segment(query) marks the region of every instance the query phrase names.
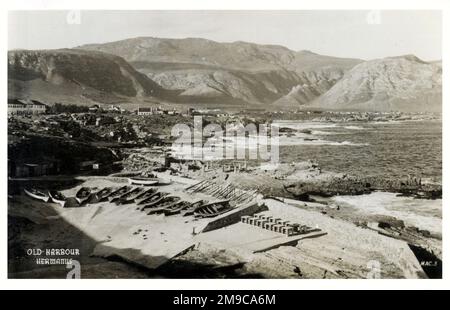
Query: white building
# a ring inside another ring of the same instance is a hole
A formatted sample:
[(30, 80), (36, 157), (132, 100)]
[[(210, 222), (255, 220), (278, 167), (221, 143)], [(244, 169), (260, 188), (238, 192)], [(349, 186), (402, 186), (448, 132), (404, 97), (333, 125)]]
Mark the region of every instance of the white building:
[(162, 114), (165, 112), (159, 107), (138, 107), (137, 114), (142, 116), (149, 115)]
[(46, 112), (47, 106), (39, 101), (31, 100), (12, 99), (8, 99), (8, 115), (12, 115), (35, 114), (42, 114)]
[(153, 108), (151, 107), (145, 107), (143, 108), (139, 107), (137, 111), (137, 115), (141, 116), (152, 115), (153, 115)]

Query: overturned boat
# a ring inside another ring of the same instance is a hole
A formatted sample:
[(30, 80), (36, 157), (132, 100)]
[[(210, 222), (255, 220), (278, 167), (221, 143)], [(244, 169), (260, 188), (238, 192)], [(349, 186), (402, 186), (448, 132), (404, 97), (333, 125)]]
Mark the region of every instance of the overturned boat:
[(152, 177), (130, 177), (128, 180), (129, 184), (132, 185), (142, 185), (146, 186), (159, 184), (157, 183), (159, 182), (158, 178)]
[(67, 199), (61, 192), (54, 190), (50, 190), (48, 193), (50, 200), (55, 203), (60, 204), (63, 208), (65, 204)]
[(232, 210), (234, 208), (229, 204), (229, 200), (223, 200), (221, 201), (217, 201), (205, 204), (199, 207), (194, 211), (194, 215), (197, 217), (205, 218), (214, 217)]
[(34, 188), (27, 188), (29, 189), (24, 189), (25, 194), (30, 197), (34, 199), (39, 200), (45, 202), (49, 202), (50, 198), (49, 195), (44, 192)]

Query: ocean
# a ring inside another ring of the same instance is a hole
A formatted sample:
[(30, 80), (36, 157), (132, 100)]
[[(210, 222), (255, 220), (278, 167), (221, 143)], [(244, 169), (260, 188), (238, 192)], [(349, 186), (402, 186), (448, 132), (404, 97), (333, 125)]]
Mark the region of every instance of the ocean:
[(441, 182), (442, 178), (442, 121), (404, 121), (400, 122), (362, 122), (352, 123), (282, 122), (279, 127), (308, 130), (312, 133), (304, 133), (298, 132), (293, 135), (284, 133), (280, 140), (280, 161), (285, 163), (312, 160), (317, 161), (322, 169), (326, 171), (343, 172), (351, 175), (390, 178), (404, 178), (409, 175)]

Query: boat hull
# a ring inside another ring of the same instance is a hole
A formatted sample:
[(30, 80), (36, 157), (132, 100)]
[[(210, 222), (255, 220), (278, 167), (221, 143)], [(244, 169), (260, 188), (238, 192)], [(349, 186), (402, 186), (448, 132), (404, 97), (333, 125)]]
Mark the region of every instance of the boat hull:
[(109, 195), (115, 191), (112, 188), (108, 187), (106, 187), (92, 195), (95, 196), (91, 199), (92, 203), (103, 202), (101, 201), (106, 201)]
[(191, 208), (192, 204), (187, 202), (182, 202), (184, 201), (176, 203), (176, 204), (169, 207), (165, 208), (163, 212), (165, 216), (169, 216), (179, 214), (181, 213), (181, 211)]
[(151, 188), (151, 189), (146, 190), (134, 197), (133, 198), (134, 202), (137, 203), (140, 201), (144, 200), (153, 195), (156, 193), (156, 189)]
[(155, 214), (159, 214), (164, 213), (167, 209), (172, 207), (180, 203), (180, 198), (178, 197), (170, 197), (170, 200), (168, 197), (167, 199), (154, 204), (151, 206), (146, 207), (152, 209), (146, 214), (148, 215)]
[(134, 198), (142, 192), (142, 188), (140, 187), (136, 187), (119, 197), (119, 198), (116, 202), (116, 203), (121, 204), (125, 204), (134, 201)]
[(172, 181), (168, 180), (164, 180), (158, 179), (158, 183), (155, 185), (160, 186), (166, 186), (172, 184)]
[(50, 201), (50, 197), (44, 193), (41, 194), (33, 193), (33, 191), (25, 189), (24, 190), (25, 194), (30, 197), (34, 199), (39, 200), (44, 202), (48, 202)]
[(165, 194), (159, 192), (155, 192), (155, 193), (145, 198), (140, 199), (138, 202), (136, 202), (137, 205), (141, 205), (149, 203), (154, 203), (152, 202), (158, 201), (163, 198)]
[(149, 179), (129, 178), (128, 181), (130, 185), (142, 185), (146, 186), (155, 185), (159, 183), (158, 179), (150, 178)]
[(76, 200), (80, 205), (86, 202), (91, 198), (92, 194), (91, 189), (86, 187), (83, 187), (79, 189), (80, 190), (76, 193), (75, 198)]
[(124, 186), (111, 193), (107, 198), (110, 202), (113, 202), (117, 200), (122, 196), (130, 191), (130, 187), (128, 186)]
[(52, 194), (52, 193), (50, 190), (48, 193), (49, 196), (51, 201), (60, 205), (62, 206), (60, 207), (64, 207), (65, 203), (66, 203), (66, 199), (57, 198), (56, 195)]
[(206, 204), (203, 205), (195, 209), (193, 214), (197, 217), (208, 218), (217, 216), (223, 214), (232, 210), (233, 208), (229, 205), (229, 201), (227, 200), (223, 200), (225, 201), (218, 201)]
[(75, 198), (78, 203), (79, 205), (80, 203), (80, 205), (84, 203), (88, 200), (90, 196), (86, 197), (81, 197), (83, 198), (75, 197)]

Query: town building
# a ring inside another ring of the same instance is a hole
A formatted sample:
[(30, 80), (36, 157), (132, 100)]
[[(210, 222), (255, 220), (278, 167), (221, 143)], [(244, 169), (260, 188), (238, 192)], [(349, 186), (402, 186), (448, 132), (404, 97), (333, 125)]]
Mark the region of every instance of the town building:
[(45, 113), (47, 109), (47, 105), (35, 100), (10, 99), (8, 99), (8, 115), (22, 115), (37, 114), (41, 114)]
[(97, 104), (94, 105), (90, 107), (89, 106), (89, 111), (92, 112), (96, 112), (100, 110), (100, 106)]
[(151, 107), (142, 107), (144, 108), (139, 107), (137, 111), (137, 115), (141, 116), (152, 115), (153, 115), (153, 108)]
[(143, 116), (150, 115), (155, 115), (162, 114), (165, 112), (159, 107), (138, 107), (137, 111), (137, 115)]
[(109, 112), (122, 113), (126, 111), (126, 110), (119, 106), (114, 105), (110, 105), (108, 109), (107, 109)]

